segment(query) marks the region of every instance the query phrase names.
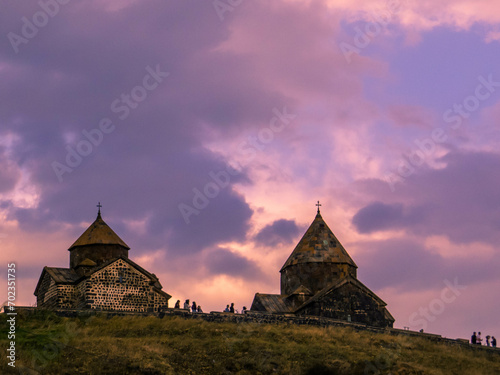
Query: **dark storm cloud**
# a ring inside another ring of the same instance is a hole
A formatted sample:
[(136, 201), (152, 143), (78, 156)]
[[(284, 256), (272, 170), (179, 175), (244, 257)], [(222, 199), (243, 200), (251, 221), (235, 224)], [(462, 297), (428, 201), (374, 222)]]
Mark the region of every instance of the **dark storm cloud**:
[[(246, 233), (249, 228), (249, 220), (253, 212), (249, 207), (242, 196), (226, 189), (222, 190), (220, 194), (210, 202), (197, 216), (192, 218), (190, 223), (185, 222), (177, 206), (165, 211), (156, 210), (148, 222), (149, 232), (155, 234), (160, 238), (164, 237), (170, 253), (181, 255), (199, 251), (220, 242), (229, 241), (245, 241)], [(166, 234), (164, 228), (169, 228)]]
[(360, 181), (359, 185), (367, 194), (380, 202), (370, 204), (359, 210), (352, 220), (359, 232), (370, 232), (393, 229), (404, 229), (411, 233), (422, 236), (439, 235), (446, 235), (455, 243), (485, 242), (495, 246), (500, 242), (500, 175), (500, 157), (497, 153), (479, 152), (460, 152), (452, 151), (440, 160), (447, 165), (440, 169), (421, 168), (397, 188), (395, 192), (390, 192), (386, 183), (379, 180)]
[[(54, 229), (53, 220), (76, 223), (95, 219), (97, 200), (103, 203), (103, 217), (117, 232), (127, 234), (122, 238), (139, 252), (153, 248), (167, 248), (170, 255), (180, 255), (199, 251), (220, 241), (244, 240), (252, 212), (243, 198), (231, 189), (232, 183), (248, 181), (244, 175), (232, 176), (231, 184), (219, 190), (217, 197), (210, 199), (208, 205), (196, 215), (192, 216), (189, 224), (185, 222), (177, 205), (184, 203), (192, 205), (193, 189), (202, 189), (210, 181), (209, 170), (220, 171), (227, 166), (208, 152), (202, 156), (179, 150), (173, 154), (151, 148), (148, 156), (138, 157), (123, 155), (122, 160), (101, 158), (90, 159), (87, 165), (82, 165), (70, 175), (67, 182), (53, 185), (54, 189), (46, 189), (43, 199), (36, 210), (12, 208), (12, 214), (26, 230)], [(143, 220), (147, 221), (147, 233), (143, 235), (136, 235), (121, 224), (122, 220)], [(67, 185), (82, 187), (74, 199), (75, 189), (68, 189)], [(74, 235), (79, 236), (81, 229), (76, 229)], [(105, 165), (100, 164), (106, 159)]]
[(352, 221), (359, 233), (369, 233), (377, 231), (387, 230), (405, 227), (415, 224), (421, 221), (423, 217), (423, 213), (421, 209), (411, 208), (407, 209), (401, 204), (385, 204), (381, 202), (374, 202), (359, 210), (354, 216)]
[(294, 220), (279, 219), (273, 222), (273, 223), (266, 226), (255, 236), (256, 243), (261, 245), (268, 246), (277, 246), (275, 245), (290, 243), (299, 233), (300, 229)]
[(215, 275), (223, 274), (235, 277), (240, 277), (249, 280), (258, 279), (262, 277), (262, 273), (255, 263), (248, 259), (227, 249), (218, 248), (210, 252), (207, 256), (205, 261), (205, 265), (210, 274)]

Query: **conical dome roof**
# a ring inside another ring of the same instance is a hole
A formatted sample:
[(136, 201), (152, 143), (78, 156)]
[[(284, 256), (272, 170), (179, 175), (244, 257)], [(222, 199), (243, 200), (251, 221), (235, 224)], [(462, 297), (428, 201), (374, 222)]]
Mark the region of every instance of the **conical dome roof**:
[(303, 263), (341, 263), (348, 264), (357, 268), (357, 266), (342, 245), (335, 236), (323, 219), (318, 209), (316, 217), (283, 266), (280, 272), (290, 266)]
[(80, 237), (73, 243), (69, 249), (70, 250), (76, 247), (82, 246), (95, 245), (119, 245), (127, 249), (131, 249), (103, 220), (99, 210), (98, 215), (96, 219)]

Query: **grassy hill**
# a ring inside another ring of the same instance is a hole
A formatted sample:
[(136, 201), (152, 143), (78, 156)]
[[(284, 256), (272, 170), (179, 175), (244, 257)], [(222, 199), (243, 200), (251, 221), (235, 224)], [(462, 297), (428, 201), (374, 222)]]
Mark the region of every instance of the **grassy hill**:
[(395, 336), (353, 330), (349, 328), (273, 325), (246, 323), (211, 323), (200, 320), (190, 320), (178, 317), (112, 317), (98, 316), (74, 318), (62, 318), (48, 312), (38, 312), (31, 316), (18, 316), (16, 336), (16, 370), (8, 368), (6, 354), (8, 348), (6, 315), (2, 314), (0, 322), (2, 334), (0, 340), (3, 354), (0, 359), (1, 373), (52, 374), (295, 374), (361, 374), (500, 374), (500, 351), (474, 350), (456, 345), (438, 344), (424, 338)]

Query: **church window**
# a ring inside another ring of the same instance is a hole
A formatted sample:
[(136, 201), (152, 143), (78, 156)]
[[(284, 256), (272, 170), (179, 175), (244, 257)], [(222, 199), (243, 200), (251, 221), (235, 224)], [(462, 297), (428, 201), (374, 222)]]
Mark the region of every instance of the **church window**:
[(125, 276), (125, 269), (119, 269), (118, 273), (119, 279), (118, 281), (120, 284), (124, 283), (125, 278), (124, 274)]

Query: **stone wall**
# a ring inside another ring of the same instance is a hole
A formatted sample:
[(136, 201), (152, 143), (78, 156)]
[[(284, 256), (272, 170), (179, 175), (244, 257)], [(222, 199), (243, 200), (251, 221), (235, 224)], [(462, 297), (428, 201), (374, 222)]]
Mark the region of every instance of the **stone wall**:
[(117, 310), (142, 312), (149, 311), (158, 311), (160, 307), (167, 305), (168, 301), (153, 290), (153, 286), (150, 279), (122, 260), (118, 260), (103, 269), (96, 272), (89, 277), (85, 282), (85, 289), (84, 293), (86, 298), (85, 307), (94, 309), (105, 310)]
[(37, 298), (37, 304), (39, 307), (50, 308), (57, 308), (58, 306), (57, 304), (58, 300), (57, 296), (58, 294), (57, 287), (54, 280), (50, 276), (47, 272), (44, 276), (39, 288), (39, 292)]
[(75, 285), (67, 284), (58, 284), (57, 287), (57, 306), (60, 308), (76, 308), (75, 299), (76, 301), (75, 294)]
[(392, 322), (387, 322), (385, 318), (383, 307), (369, 295), (351, 284), (345, 284), (339, 288), (331, 291), (320, 299), (309, 304), (296, 313), (300, 315), (319, 316), (346, 321), (350, 318), (352, 322), (360, 323), (380, 327), (392, 326)]
[(74, 304), (74, 308), (79, 309), (83, 309), (87, 307), (86, 299), (87, 281), (88, 280), (83, 280), (83, 281), (76, 285), (75, 284)]
[(281, 294), (286, 295), (292, 294), (296, 289), (302, 285), (310, 290), (313, 295), (320, 291), (329, 285), (338, 280), (345, 278), (350, 275), (356, 279), (356, 268), (347, 264), (333, 263), (321, 263), (302, 263), (289, 266), (281, 271)]
[(80, 263), (87, 258), (93, 261), (98, 265), (99, 265), (109, 260), (122, 256), (128, 258), (128, 250), (120, 245), (109, 245), (93, 244), (95, 245), (78, 246), (70, 250), (70, 268), (74, 268)]
[(47, 272), (46, 272), (38, 290), (37, 303), (38, 307), (50, 309), (86, 309), (132, 311), (136, 312), (159, 311), (160, 307), (168, 307), (168, 300), (160, 291), (156, 289), (152, 280), (137, 270), (128, 263), (120, 259), (101, 270), (96, 272), (76, 285), (72, 284), (57, 284)]

